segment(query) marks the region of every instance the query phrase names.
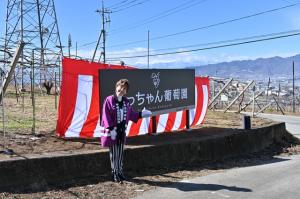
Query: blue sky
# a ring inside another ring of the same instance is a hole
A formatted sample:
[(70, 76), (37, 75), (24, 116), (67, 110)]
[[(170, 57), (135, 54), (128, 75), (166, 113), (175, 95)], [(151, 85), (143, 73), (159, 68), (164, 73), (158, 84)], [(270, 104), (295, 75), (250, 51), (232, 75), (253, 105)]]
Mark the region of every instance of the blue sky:
[[(107, 27), (108, 34), (107, 39), (107, 57), (113, 57), (138, 55), (140, 51), (145, 51), (147, 48), (147, 32), (150, 31), (150, 38), (153, 38), (197, 28), (265, 11), (300, 2), (295, 0), (200, 0), (105, 0), (105, 6), (109, 8), (115, 5), (120, 5), (120, 2), (125, 2), (125, 6), (137, 3), (142, 3), (119, 12), (113, 12), (109, 15), (111, 21)], [(150, 40), (150, 52), (155, 54), (155, 50), (159, 49), (180, 47), (182, 51), (184, 46), (248, 37), (272, 33), (282, 32), (291, 30), (300, 29), (300, 4), (299, 5), (281, 10), (234, 22), (188, 33), (157, 40)], [(160, 65), (164, 66), (177, 67), (192, 65), (200, 65), (225, 61), (248, 59), (254, 59), (260, 57), (283, 56), (288, 56), (296, 54), (300, 52), (300, 36), (287, 38), (263, 42), (217, 49), (180, 54), (152, 57), (150, 59), (150, 64), (154, 66)], [(55, 0), (57, 14), (58, 18), (59, 28), (63, 45), (67, 45), (67, 39), (69, 32), (72, 36), (73, 46), (78, 42), (78, 55), (91, 58), (96, 43), (86, 46), (81, 46), (87, 43), (93, 42), (97, 40), (101, 26), (101, 18), (94, 10), (101, 8), (101, 0)], [(6, 0), (0, 0), (0, 36), (4, 38)], [(168, 10), (176, 8), (180, 10), (167, 16), (143, 25), (130, 29), (127, 28), (142, 21), (169, 13)], [(144, 66), (147, 62), (147, 58), (136, 58), (134, 59), (122, 59), (126, 64), (131, 65)], [(126, 45), (110, 48), (112, 46), (140, 40), (146, 41), (132, 45)], [(72, 52), (76, 51), (73, 47)]]

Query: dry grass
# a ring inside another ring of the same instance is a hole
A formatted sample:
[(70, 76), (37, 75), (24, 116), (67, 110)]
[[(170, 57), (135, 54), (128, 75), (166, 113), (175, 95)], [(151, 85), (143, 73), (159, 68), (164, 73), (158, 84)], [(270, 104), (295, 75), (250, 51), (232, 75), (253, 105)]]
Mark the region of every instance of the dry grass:
[[(23, 93), (20, 97), (19, 95), (18, 102), (15, 96), (12, 92), (8, 92), (4, 99), (5, 126), (6, 132), (10, 133), (29, 134), (33, 133), (32, 129), (33, 125), (33, 112), (32, 99), (29, 93)], [(35, 92), (35, 131), (37, 134), (40, 133), (52, 131), (55, 129), (56, 123), (57, 111), (55, 107), (55, 95), (47, 95), (42, 92)]]

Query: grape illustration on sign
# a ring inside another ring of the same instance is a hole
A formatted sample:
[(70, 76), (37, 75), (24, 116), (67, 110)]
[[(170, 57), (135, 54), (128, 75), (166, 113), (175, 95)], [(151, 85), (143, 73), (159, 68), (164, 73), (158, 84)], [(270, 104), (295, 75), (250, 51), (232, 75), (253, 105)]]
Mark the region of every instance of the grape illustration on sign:
[(160, 73), (159, 71), (157, 74), (153, 73), (152, 74), (151, 76), (153, 80), (153, 83), (156, 89), (158, 88), (160, 81), (159, 75)]

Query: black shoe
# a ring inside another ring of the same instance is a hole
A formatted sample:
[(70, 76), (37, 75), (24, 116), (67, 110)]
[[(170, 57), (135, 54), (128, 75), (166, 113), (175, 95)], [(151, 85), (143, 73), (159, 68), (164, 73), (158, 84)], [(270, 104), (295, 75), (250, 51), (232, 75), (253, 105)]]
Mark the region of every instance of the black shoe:
[(122, 172), (118, 174), (119, 179), (122, 181), (126, 181), (127, 179)]
[(121, 182), (121, 180), (119, 176), (115, 173), (112, 173), (112, 181), (115, 182)]

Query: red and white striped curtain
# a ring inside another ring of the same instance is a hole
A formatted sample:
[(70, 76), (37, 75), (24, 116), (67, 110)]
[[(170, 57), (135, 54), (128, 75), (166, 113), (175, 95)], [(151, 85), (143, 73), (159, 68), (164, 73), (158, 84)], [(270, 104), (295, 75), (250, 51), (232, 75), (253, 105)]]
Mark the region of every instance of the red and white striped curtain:
[[(58, 117), (56, 131), (57, 135), (61, 137), (76, 137), (85, 138), (100, 137), (104, 129), (100, 126), (99, 107), (99, 93), (98, 70), (107, 68), (112, 69), (124, 69), (124, 66), (93, 63), (85, 61), (63, 58), (63, 64), (61, 90), (60, 100), (58, 112)], [(189, 116), (190, 126), (199, 125), (203, 123), (207, 110), (209, 95), (209, 78), (197, 77), (195, 79), (195, 100), (196, 104), (194, 109), (189, 109)], [(184, 129), (186, 126), (186, 111), (179, 111), (156, 116), (157, 133), (170, 132), (176, 130)], [(152, 118), (142, 118), (136, 123), (129, 122), (127, 129), (127, 136), (133, 136), (146, 134), (152, 131)]]

